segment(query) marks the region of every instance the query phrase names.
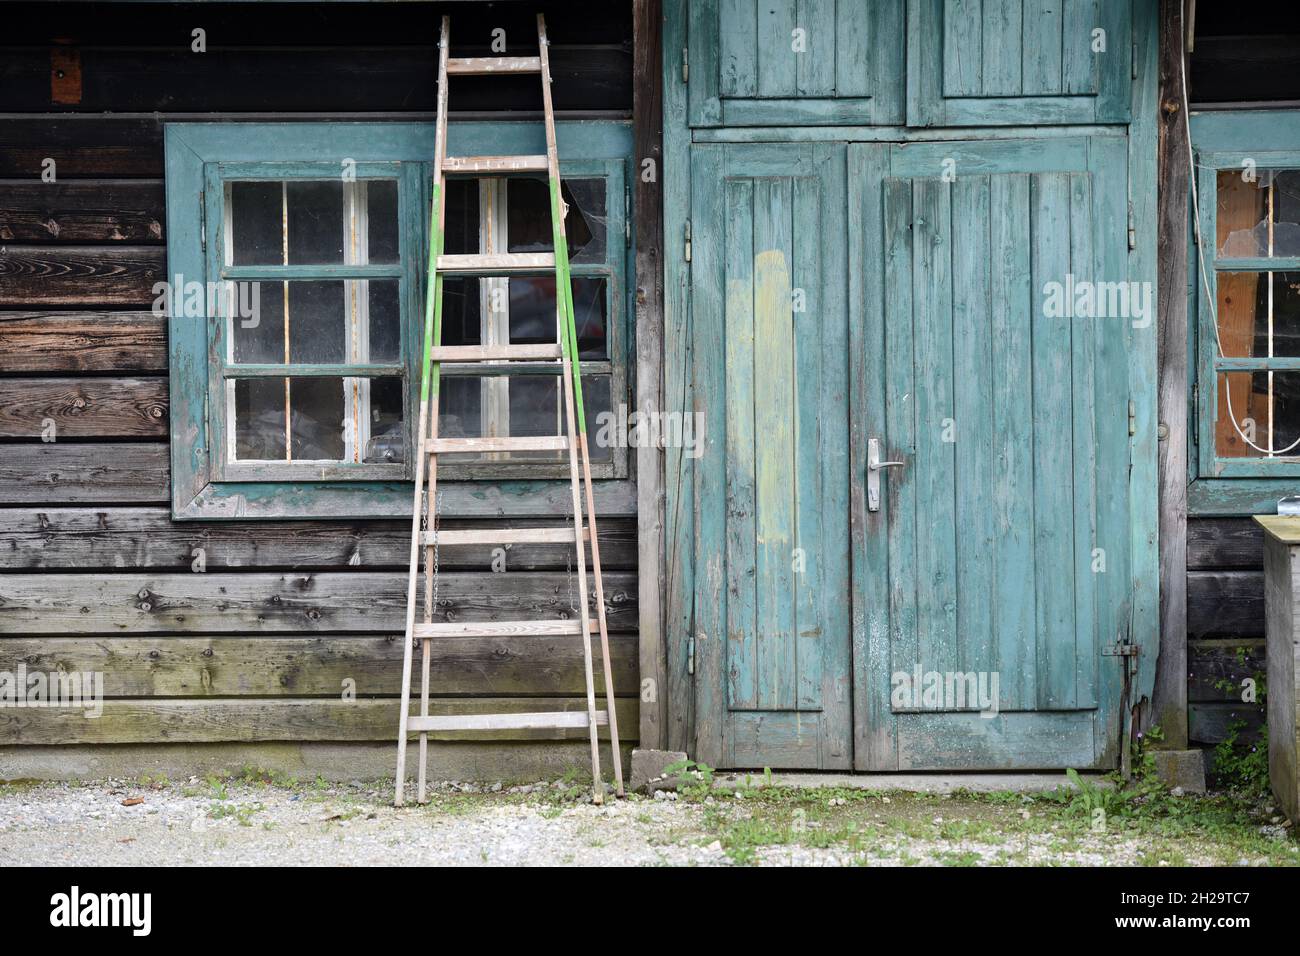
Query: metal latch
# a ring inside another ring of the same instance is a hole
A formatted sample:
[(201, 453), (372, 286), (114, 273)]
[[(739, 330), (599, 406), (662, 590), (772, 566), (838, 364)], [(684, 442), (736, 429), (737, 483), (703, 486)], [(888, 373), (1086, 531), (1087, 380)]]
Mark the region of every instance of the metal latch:
[(1104, 647), (1101, 652), (1103, 656), (1136, 657), (1139, 653), (1139, 646), (1134, 644), (1120, 643)]
[(687, 668), (687, 674), (694, 674), (695, 670), (695, 648), (696, 640), (694, 634), (688, 637), (687, 653), (688, 651)]

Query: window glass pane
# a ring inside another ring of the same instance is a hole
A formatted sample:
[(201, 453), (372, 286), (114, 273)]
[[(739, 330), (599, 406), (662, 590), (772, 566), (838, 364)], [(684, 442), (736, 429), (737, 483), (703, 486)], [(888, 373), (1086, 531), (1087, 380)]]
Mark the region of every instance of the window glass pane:
[(340, 363), (347, 361), (347, 324), (344, 310), (345, 302), (344, 283), (340, 281), (294, 281), (288, 283), (289, 360), (296, 364)]
[(448, 276), (443, 283), (443, 301), (441, 339), (441, 345), (476, 345), (481, 343), (481, 305), (480, 280)]
[(586, 414), (589, 458), (594, 462), (608, 462), (612, 456), (612, 449), (627, 439), (622, 427), (602, 428), (602, 425), (618, 426), (618, 422), (611, 422), (611, 377), (607, 375), (588, 376), (582, 376), (583, 402)]
[(229, 320), (231, 348), (231, 361), (238, 364), (270, 364), (283, 363), (285, 356), (284, 329), (284, 296), (286, 284), (281, 282), (254, 282), (242, 281), (234, 284), (234, 295), (230, 297)]
[(1216, 276), (1218, 306), (1219, 338), (1225, 356), (1233, 357), (1300, 356), (1300, 272), (1218, 272)]
[(368, 322), (369, 362), (397, 362), (400, 358), (400, 315), (399, 282), (394, 280), (373, 280), (358, 283), (358, 286), (368, 286)]
[(403, 379), (394, 376), (369, 380), (368, 385), (370, 410), (369, 415), (369, 434), (364, 451), (364, 462), (369, 463), (402, 463), (405, 459), (405, 438), (402, 425), (403, 419)]
[[(557, 342), (555, 281), (553, 277), (510, 278), (510, 342), (518, 344)], [(606, 279), (597, 277), (573, 278), (575, 320), (580, 359), (603, 359), (608, 357), (606, 341), (607, 312)]]
[[(570, 209), (564, 219), (571, 263), (579, 264), (605, 261), (607, 241), (606, 185), (604, 179), (564, 179), (561, 184), (561, 196)], [(553, 250), (548, 180), (533, 178), (511, 178), (507, 184), (507, 225), (509, 237), (509, 252), (544, 252)]]
[(227, 383), (234, 396), (234, 414), (235, 456), (237, 460), (284, 460), (286, 451), (285, 416), (285, 379), (242, 379)]
[(231, 265), (255, 265), (278, 264), (283, 262), (282, 209), (282, 185), (278, 182), (231, 182), (230, 187)]
[(367, 261), (371, 263), (391, 264), (399, 261), (398, 212), (397, 184), (395, 180), (369, 180), (364, 183), (367, 199), (368, 249)]
[(290, 383), (290, 424), (292, 440), (292, 456), (294, 460), (342, 461), (345, 453), (344, 430), (345, 388), (343, 379), (334, 377), (316, 378), (293, 378)]
[(444, 248), (445, 254), (474, 254), (480, 251), (479, 230), (480, 226), (479, 189), (477, 180), (451, 179), (447, 183)]
[(1300, 372), (1266, 371), (1220, 373), (1218, 377), (1218, 420), (1216, 424), (1216, 449), (1218, 456), (1230, 458), (1268, 458), (1266, 452), (1271, 449), (1283, 453), (1288, 458), (1300, 457), (1300, 445), (1287, 450), (1300, 436)]
[(344, 209), (343, 182), (339, 180), (319, 181), (290, 181), (285, 184), (287, 209), (288, 245), (288, 264), (321, 264), (342, 263), (344, 259)]
[(1217, 175), (1216, 225), (1218, 256), (1223, 257), (1285, 257), (1300, 256), (1300, 170), (1255, 170), (1253, 182), (1244, 178), (1244, 170), (1222, 170)]

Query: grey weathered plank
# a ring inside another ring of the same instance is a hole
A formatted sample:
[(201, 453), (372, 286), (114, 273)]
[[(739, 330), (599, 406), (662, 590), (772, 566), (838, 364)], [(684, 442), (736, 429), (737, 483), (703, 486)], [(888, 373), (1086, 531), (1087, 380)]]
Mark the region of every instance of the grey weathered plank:
[[(60, 637), (0, 637), (0, 650), (10, 670), (24, 662), (29, 671), (102, 672), (104, 697), (280, 697), (339, 696), (349, 688), (359, 697), (400, 693), (402, 650), (400, 633), (371, 636), (170, 635), (98, 638)], [(584, 694), (582, 642), (565, 637), (535, 637), (525, 640), (509, 638), (463, 638), (431, 642), (431, 685), (436, 693), (464, 695)], [(615, 634), (610, 637), (612, 671), (617, 695), (635, 695), (637, 640), (632, 634)]]
[(1259, 525), (1249, 518), (1203, 518), (1187, 520), (1187, 567), (1191, 570), (1217, 570), (1221, 569), (1258, 570), (1263, 567), (1263, 532)]
[(168, 391), (166, 378), (70, 378), (0, 379), (0, 438), (37, 438), (47, 435), (56, 438), (137, 438), (162, 436), (167, 433), (168, 409)]
[(1262, 572), (1233, 571), (1206, 572), (1202, 571), (1190, 571), (1187, 576), (1188, 592), (1188, 615), (1187, 634), (1189, 638), (1228, 637), (1261, 637), (1264, 633), (1264, 585)]
[(41, 504), (54, 505), (80, 503), (154, 503), (167, 501), (169, 482), (168, 447), (164, 444), (132, 443), (102, 444), (39, 443), (6, 446), (0, 458), (0, 504)]
[[(231, 741), (352, 741), (391, 740), (398, 725), (399, 701), (389, 699), (344, 701), (326, 700), (259, 700), (238, 698), (213, 700), (104, 701), (102, 716), (88, 720), (80, 709), (22, 708), (0, 710), (0, 744), (60, 745), (83, 743), (197, 743)], [(541, 702), (536, 698), (437, 698), (429, 701), (432, 714), (519, 712), (535, 711), (542, 706), (558, 709), (586, 709), (584, 697), (558, 697)], [(583, 729), (480, 732), (470, 735), (461, 732), (431, 733), (433, 739), (564, 739), (585, 734)], [(615, 704), (621, 720), (636, 723), (636, 698), (621, 698)]]
[(154, 372), (168, 370), (166, 317), (148, 312), (0, 312), (0, 372), (47, 373), (86, 371)]
[(49, 183), (33, 178), (0, 184), (0, 241), (35, 242), (97, 242), (102, 241), (155, 243), (163, 240), (164, 192), (161, 180), (86, 180)]
[[(264, 632), (394, 632), (403, 629), (406, 584), (400, 575), (379, 572), (269, 573), (226, 573), (222, 572), (94, 575), (62, 574), (0, 574), (0, 635), (98, 633), (245, 632), (253, 628)], [(564, 618), (573, 614), (568, 577), (564, 572), (519, 572), (504, 574), (452, 572), (440, 575), (438, 604), (441, 620), (503, 620)], [(634, 574), (619, 572), (604, 576), (609, 627), (613, 632), (636, 629), (636, 583)]]
[(1236, 727), (1239, 740), (1246, 741), (1257, 739), (1265, 725), (1264, 705), (1260, 704), (1251, 704), (1208, 702), (1191, 702), (1188, 707), (1189, 741), (1200, 744), (1216, 744), (1226, 739), (1232, 730)]
[[(47, 508), (0, 508), (0, 571), (76, 569), (190, 569), (201, 558), (207, 570), (256, 569), (403, 568), (409, 558), (409, 525), (396, 521), (339, 522), (175, 523), (168, 509), (155, 507)], [(514, 544), (504, 549), (504, 556), (495, 554), (496, 545), (450, 547), (439, 554), (442, 569), (489, 570), (503, 561), (506, 571), (560, 569), (572, 562), (572, 545)], [(602, 520), (599, 531), (603, 567), (609, 571), (636, 567), (636, 528), (630, 520)], [(486, 526), (488, 520), (446, 522), (444, 529)]]

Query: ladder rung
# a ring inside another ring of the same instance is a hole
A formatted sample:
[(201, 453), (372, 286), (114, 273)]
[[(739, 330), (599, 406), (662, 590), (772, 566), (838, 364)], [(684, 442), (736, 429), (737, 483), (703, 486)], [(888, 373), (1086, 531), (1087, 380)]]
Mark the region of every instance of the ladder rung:
[(426, 453), (431, 454), (486, 452), (551, 451), (561, 451), (569, 449), (569, 439), (561, 434), (552, 436), (467, 438), (441, 438), (428, 440), (426, 444)]
[[(413, 632), (415, 639), (462, 638), (483, 637), (487, 638), (525, 636), (576, 636), (581, 634), (581, 622), (576, 619), (559, 620), (528, 620), (497, 622), (416, 623)], [(589, 633), (599, 634), (598, 620), (589, 620)]]
[(499, 345), (485, 346), (445, 346), (431, 348), (431, 361), (436, 362), (477, 362), (517, 360), (522, 361), (556, 359), (562, 358), (562, 348), (557, 342), (537, 344)]
[(446, 173), (466, 174), (475, 173), (503, 173), (548, 172), (548, 157), (544, 154), (532, 155), (466, 156), (444, 156), (442, 169)]
[[(508, 528), (486, 529), (442, 529), (437, 532), (437, 542), (439, 546), (519, 543), (540, 544), (575, 544), (575, 533), (572, 527), (562, 528)], [(425, 547), (434, 547), (434, 533), (426, 532), (424, 538)], [(583, 527), (582, 540), (589, 540), (589, 529)]]
[(554, 253), (516, 253), (512, 254), (486, 254), (442, 255), (437, 258), (436, 268), (439, 272), (457, 274), (503, 275), (513, 273), (537, 273), (551, 271), (556, 267)]
[[(446, 731), (552, 729), (585, 728), (589, 726), (587, 711), (563, 711), (557, 712), (502, 714), (472, 714), (422, 717), (412, 715), (408, 720), (408, 730), (413, 733)], [(595, 711), (596, 725), (603, 726), (608, 724), (608, 711)]]
[(539, 73), (541, 69), (540, 57), (487, 57), (447, 58), (447, 74), (468, 75), (481, 75)]

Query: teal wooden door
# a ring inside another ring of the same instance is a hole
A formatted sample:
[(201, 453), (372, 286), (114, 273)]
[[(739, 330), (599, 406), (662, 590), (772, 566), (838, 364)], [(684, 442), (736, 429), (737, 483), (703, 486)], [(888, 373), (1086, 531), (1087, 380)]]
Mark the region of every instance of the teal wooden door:
[(1039, 0), (1031, 5), (1018, 0), (911, 0), (908, 4), (908, 70), (907, 124), (915, 126), (1012, 125), (1127, 122), (1131, 111), (1132, 21), (1131, 0)]
[[(1087, 305), (1079, 296), (1088, 284), (1127, 282), (1126, 139), (1114, 137), (852, 148), (853, 260), (864, 264), (853, 285), (855, 341), (853, 442), (856, 636), (857, 766), (862, 769), (995, 769), (1113, 765), (1119, 733), (1120, 658), (1102, 654), (1129, 632), (1131, 527), (1128, 503), (1129, 435), (1128, 356), (1136, 319)], [(903, 463), (880, 471), (879, 509), (864, 501), (869, 440), (881, 442), (881, 458)]]
[(727, 767), (850, 768), (851, 759), (848, 400), (848, 318), (846, 298), (845, 146), (821, 144), (694, 146), (691, 167), (693, 369), (694, 409), (703, 418), (703, 452), (694, 465), (694, 621), (697, 757), (706, 763)]
[(688, 29), (689, 121), (692, 126), (777, 126), (854, 124), (901, 125), (904, 118), (904, 0), (690, 0)]

